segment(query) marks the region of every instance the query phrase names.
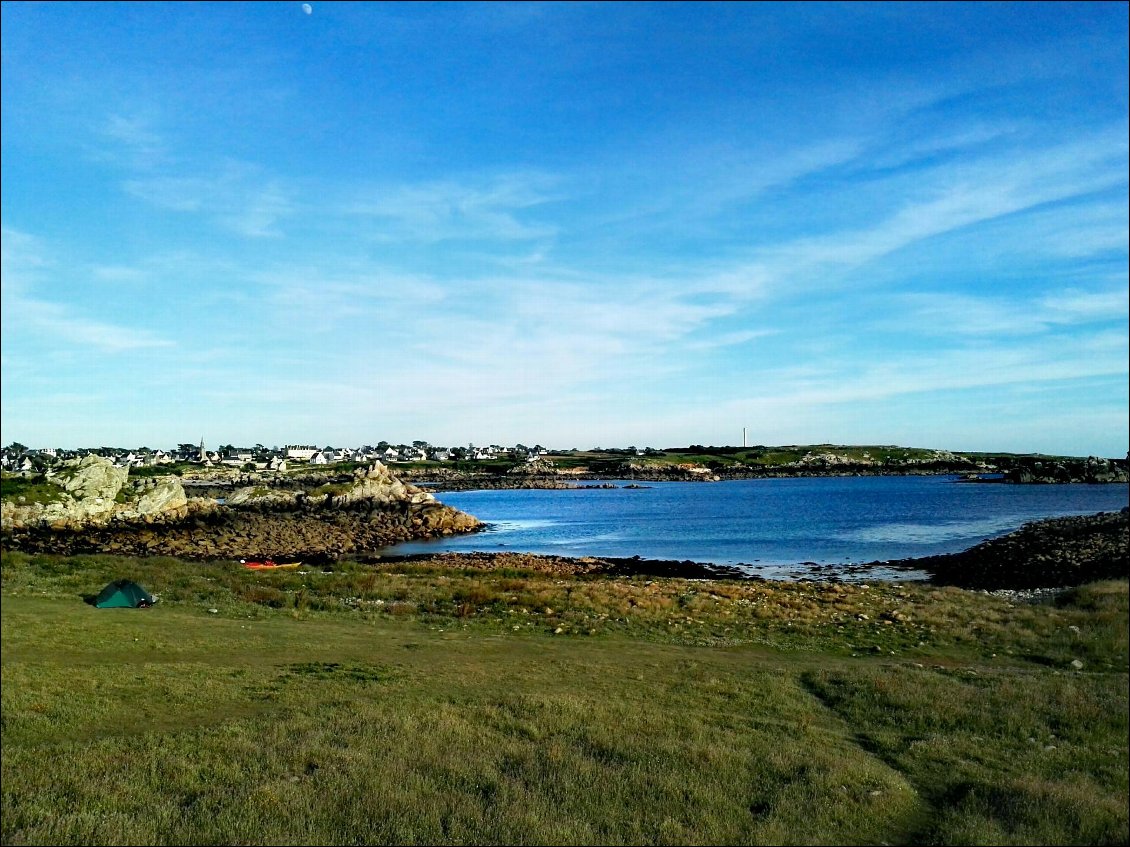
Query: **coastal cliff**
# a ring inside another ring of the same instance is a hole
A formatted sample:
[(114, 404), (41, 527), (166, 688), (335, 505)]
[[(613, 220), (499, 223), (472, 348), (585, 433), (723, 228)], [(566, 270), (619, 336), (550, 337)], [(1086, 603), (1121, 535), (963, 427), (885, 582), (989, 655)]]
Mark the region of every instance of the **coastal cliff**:
[(294, 557), (308, 559), (332, 559), (347, 553), (377, 549), (406, 540), (429, 538), (474, 531), (483, 526), (476, 518), (440, 503), (432, 494), (396, 478), (380, 462), (354, 472), (348, 479), (305, 489), (251, 486), (224, 491), (225, 497), (189, 496), (176, 476), (129, 481), (128, 472), (92, 455), (39, 483), (33, 503), (25, 496), (4, 501), (0, 521), (0, 541), (5, 549), (71, 554), (101, 552), (129, 555), (168, 555), (186, 558)]

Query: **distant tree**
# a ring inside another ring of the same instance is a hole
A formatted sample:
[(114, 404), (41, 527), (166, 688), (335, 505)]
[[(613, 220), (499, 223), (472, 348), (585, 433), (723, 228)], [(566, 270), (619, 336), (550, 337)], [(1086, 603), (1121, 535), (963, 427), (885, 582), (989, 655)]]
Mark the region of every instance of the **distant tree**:
[(429, 442), (422, 440), (414, 440), (412, 443), (413, 448), (420, 449), (426, 449), (430, 447)]
[(14, 442), (4, 449), (9, 452), (22, 454), (27, 452), (29, 448), (23, 444), (18, 442)]

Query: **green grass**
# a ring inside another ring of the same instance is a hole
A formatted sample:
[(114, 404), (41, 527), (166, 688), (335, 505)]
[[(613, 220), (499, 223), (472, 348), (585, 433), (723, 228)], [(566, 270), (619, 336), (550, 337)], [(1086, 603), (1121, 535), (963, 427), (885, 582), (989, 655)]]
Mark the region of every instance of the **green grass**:
[(737, 447), (702, 447), (698, 445), (687, 448), (671, 449), (643, 456), (629, 456), (599, 452), (590, 452), (564, 457), (555, 455), (548, 457), (561, 467), (587, 466), (599, 471), (602, 466), (630, 461), (647, 467), (662, 468), (682, 464), (692, 464), (719, 468), (745, 464), (752, 470), (786, 466), (794, 463), (810, 453), (831, 453), (861, 462), (901, 464), (913, 460), (934, 461), (934, 450), (877, 445), (871, 446), (854, 446), (819, 444), (815, 445), (741, 448)]
[(18, 505), (29, 505), (34, 503), (47, 504), (63, 500), (66, 495), (61, 486), (53, 482), (47, 481), (40, 474), (32, 477), (12, 476), (5, 474), (0, 479), (0, 500), (9, 500)]
[[(72, 558), (3, 554), (2, 839), (4, 844), (327, 844), (1045, 843), (1114, 844), (1127, 842), (1127, 583), (1113, 581), (1075, 589), (1053, 603), (1027, 604), (958, 589), (879, 583), (866, 588), (812, 584), (566, 576), (513, 562), (489, 571), (457, 557), (376, 566), (342, 562), (331, 571), (253, 573), (233, 563), (89, 556)], [(149, 610), (97, 610), (81, 601), (114, 577), (134, 578), (161, 599)]]
[[(345, 482), (343, 483), (327, 483), (322, 485), (307, 492), (309, 497), (339, 496), (347, 492), (352, 486), (354, 482)], [(269, 493), (270, 489), (264, 489)]]
[(200, 470), (200, 465), (192, 462), (176, 462), (150, 466), (131, 467), (129, 473), (130, 477), (144, 478), (170, 476), (181, 476), (187, 471), (196, 471)]

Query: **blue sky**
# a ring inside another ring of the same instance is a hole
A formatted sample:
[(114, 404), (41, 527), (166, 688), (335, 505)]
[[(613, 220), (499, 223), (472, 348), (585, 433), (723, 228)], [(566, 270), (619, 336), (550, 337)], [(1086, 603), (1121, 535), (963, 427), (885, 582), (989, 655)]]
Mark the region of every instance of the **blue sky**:
[(1122, 457), (1128, 450), (1128, 32), (1126, 4), (309, 3), (18, 3), (2, 4), (2, 440), (37, 446), (172, 446), (180, 442), (347, 445), (425, 439), (435, 444), (540, 443), (549, 447), (720, 445), (749, 444), (853, 443)]

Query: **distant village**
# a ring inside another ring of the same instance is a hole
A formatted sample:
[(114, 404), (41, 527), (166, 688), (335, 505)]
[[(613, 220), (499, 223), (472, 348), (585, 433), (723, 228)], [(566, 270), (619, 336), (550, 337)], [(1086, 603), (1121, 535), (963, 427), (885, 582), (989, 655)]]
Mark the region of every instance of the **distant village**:
[(550, 452), (540, 445), (530, 447), (525, 445), (476, 447), (473, 443), (465, 447), (435, 447), (424, 441), (393, 445), (383, 441), (373, 445), (337, 448), (329, 446), (303, 445), (238, 447), (228, 444), (209, 450), (202, 440), (199, 444), (185, 443), (170, 451), (145, 447), (133, 449), (107, 447), (74, 449), (42, 448), (34, 449), (16, 442), (0, 449), (0, 468), (7, 472), (39, 472), (69, 460), (95, 455), (109, 459), (115, 466), (127, 468), (150, 468), (165, 465), (192, 464), (208, 467), (225, 466), (245, 469), (285, 471), (289, 466), (300, 465), (324, 466), (350, 462), (369, 463), (376, 461), (391, 463), (507, 460), (533, 462)]

